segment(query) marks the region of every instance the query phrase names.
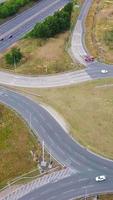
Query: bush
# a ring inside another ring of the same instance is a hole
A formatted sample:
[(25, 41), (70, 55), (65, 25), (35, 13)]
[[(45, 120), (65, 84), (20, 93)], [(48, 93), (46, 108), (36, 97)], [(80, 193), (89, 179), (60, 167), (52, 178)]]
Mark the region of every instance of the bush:
[(6, 3), (0, 4), (0, 18), (5, 18), (14, 14), (22, 7), (31, 1), (34, 1), (32, 0), (7, 0), (9, 1), (4, 2)]
[(104, 38), (105, 42), (109, 44), (110, 43), (112, 43), (113, 45), (113, 30), (109, 31), (105, 33)]
[(23, 56), (22, 53), (21, 53), (19, 48), (12, 48), (11, 52), (6, 54), (5, 57), (6, 63), (12, 65), (17, 65), (15, 64), (19, 63)]
[(113, 49), (113, 30), (109, 31), (106, 31), (104, 35), (104, 38), (103, 38), (106, 45), (111, 49)]
[(37, 23), (34, 28), (29, 34), (31, 37), (42, 38), (47, 38), (52, 37), (59, 33), (63, 32), (69, 29), (70, 28), (71, 14), (73, 5), (72, 3), (68, 3), (62, 10), (57, 12), (52, 16), (47, 17), (44, 21), (45, 22)]

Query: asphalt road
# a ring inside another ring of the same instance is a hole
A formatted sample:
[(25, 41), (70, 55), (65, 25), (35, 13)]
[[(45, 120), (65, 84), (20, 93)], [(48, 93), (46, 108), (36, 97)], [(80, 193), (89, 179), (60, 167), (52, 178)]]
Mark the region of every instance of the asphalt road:
[[(31, 127), (34, 133), (40, 141), (44, 140), (47, 148), (57, 160), (66, 166), (73, 170), (74, 175), (59, 181), (48, 184), (43, 187), (38, 189), (27, 195), (22, 198), (24, 200), (35, 200), (39, 199), (41, 200), (46, 199), (50, 200), (51, 199), (55, 200), (61, 199), (59, 200), (68, 199), (72, 197), (84, 196), (84, 190), (87, 190), (87, 195), (94, 193), (103, 192), (113, 190), (113, 173), (112, 175), (113, 167), (113, 162), (93, 154), (73, 140), (58, 123), (41, 105), (37, 104), (31, 100), (19, 94), (2, 87), (0, 87), (0, 102), (6, 105), (16, 111)], [(106, 181), (100, 184), (95, 181), (95, 177), (104, 173), (107, 177)]]
[[(89, 80), (93, 80), (101, 78), (106, 78), (113, 77), (113, 65), (109, 65), (101, 63), (97, 61), (93, 62), (94, 63), (89, 64), (85, 62), (83, 57), (87, 54), (85, 45), (84, 40), (84, 21), (88, 12), (89, 9), (92, 3), (92, 0), (91, 1), (87, 0), (85, 0), (76, 24), (75, 28), (73, 32), (71, 44), (71, 49), (70, 49), (72, 57), (77, 60), (81, 63), (85, 65), (87, 67), (83, 70), (70, 72), (49, 76), (37, 76), (39, 77), (27, 76), (16, 75), (9, 73), (0, 71), (0, 84), (12, 86), (37, 88), (54, 87), (64, 86), (84, 82)], [(54, 0), (56, 1), (50, 0), (41, 0), (37, 5), (8, 22), (4, 24), (0, 27), (0, 34), (5, 37), (5, 40), (0, 43), (0, 47), (1, 51), (6, 48), (15, 41), (17, 40), (30, 29), (33, 27), (37, 20), (42, 20), (47, 16), (51, 14), (56, 10), (66, 4), (70, 0)], [(104, 74), (100, 73), (102, 69), (107, 69), (108, 73)], [(8, 38), (12, 33), (13, 31), (13, 38), (9, 39)]]
[[(0, 52), (4, 51), (7, 48), (12, 44), (18, 40), (34, 27), (36, 23), (43, 20), (49, 15), (53, 15), (53, 13), (70, 1), (68, 0), (40, 0), (36, 5), (24, 12), (18, 15), (14, 18), (0, 26), (0, 39), (3, 39), (3, 41), (0, 41)], [(12, 36), (12, 38), (8, 38), (11, 36)]]
[[(10, 107), (20, 114), (25, 121), (29, 124), (31, 124), (31, 127), (35, 134), (40, 140), (40, 141), (44, 140), (48, 151), (51, 151), (54, 157), (60, 162), (64, 165), (69, 167), (74, 171), (74, 175), (64, 179), (57, 182), (51, 183), (44, 186), (21, 198), (21, 200), (45, 200), (43, 199), (52, 200), (66, 200), (83, 196), (87, 196), (93, 194), (108, 192), (113, 192), (113, 177), (112, 173), (113, 169), (113, 162), (93, 154), (73, 140), (72, 139), (46, 110), (39, 105), (35, 103), (27, 98), (21, 95), (2, 87), (0, 89), (0, 102)], [(49, 87), (65, 85), (82, 82), (87, 80), (91, 80), (101, 78), (113, 77), (113, 72), (112, 65), (110, 66), (97, 62), (87, 65), (86, 69), (78, 72), (74, 72), (66, 73), (54, 76), (40, 77), (33, 77), (15, 76), (11, 74), (0, 72), (0, 79), (1, 83), (5, 84), (28, 87)], [(83, 36), (83, 22), (85, 15), (84, 9), (88, 10), (90, 6), (91, 1), (85, 0), (79, 19), (76, 30), (75, 35), (76, 36), (80, 30), (79, 40), (80, 44), (72, 49), (73, 50), (73, 54), (78, 60), (83, 61), (81, 58), (84, 52), (87, 53), (84, 47)], [(106, 181), (98, 184), (95, 180), (95, 176), (105, 174), (107, 177)], [(103, 68), (108, 70), (108, 73), (104, 74), (100, 73)], [(78, 54), (74, 54), (74, 48), (77, 47), (78, 51)], [(59, 1), (61, 7), (61, 2), (65, 1)], [(75, 41), (77, 37), (72, 40)], [(6, 34), (6, 30), (5, 32), (2, 34)], [(30, 118), (32, 120), (30, 123)]]

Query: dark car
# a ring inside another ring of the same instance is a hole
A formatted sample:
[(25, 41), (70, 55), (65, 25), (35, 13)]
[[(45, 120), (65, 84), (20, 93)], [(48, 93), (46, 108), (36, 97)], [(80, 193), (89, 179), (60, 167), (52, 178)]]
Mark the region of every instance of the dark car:
[(0, 41), (3, 41), (5, 39), (1, 38)]
[(8, 37), (9, 39), (13, 37), (13, 35), (11, 35)]

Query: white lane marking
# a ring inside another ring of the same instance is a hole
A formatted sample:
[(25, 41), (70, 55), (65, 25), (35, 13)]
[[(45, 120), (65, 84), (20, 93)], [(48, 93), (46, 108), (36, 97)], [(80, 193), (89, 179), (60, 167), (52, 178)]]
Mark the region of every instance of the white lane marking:
[(63, 194), (65, 194), (70, 193), (75, 191), (75, 189), (70, 189), (72, 190), (64, 191)]
[(31, 20), (45, 11), (49, 8), (50, 8), (54, 5), (60, 1), (61, 0), (57, 0), (55, 1), (50, 5), (41, 10), (40, 12), (36, 13), (30, 17), (28, 18), (20, 24), (19, 24), (14, 28), (13, 28), (0, 36), (0, 39), (2, 39), (2, 38), (7, 36), (15, 31), (27, 23), (27, 22), (31, 21)]
[(82, 181), (89, 180), (88, 178), (81, 178), (83, 179), (79, 179), (78, 182)]
[(87, 189), (91, 187), (94, 187), (94, 185), (88, 185), (86, 186), (81, 187), (84, 189)]

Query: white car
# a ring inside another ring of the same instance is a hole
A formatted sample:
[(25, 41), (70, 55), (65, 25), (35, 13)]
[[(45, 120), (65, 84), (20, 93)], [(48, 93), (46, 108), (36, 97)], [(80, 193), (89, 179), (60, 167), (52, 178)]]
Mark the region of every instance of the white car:
[(100, 182), (106, 180), (106, 176), (104, 175), (100, 175), (102, 176), (98, 176), (94, 179), (98, 182)]
[(104, 74), (108, 72), (108, 70), (104, 69), (102, 69), (101, 72), (102, 73)]

